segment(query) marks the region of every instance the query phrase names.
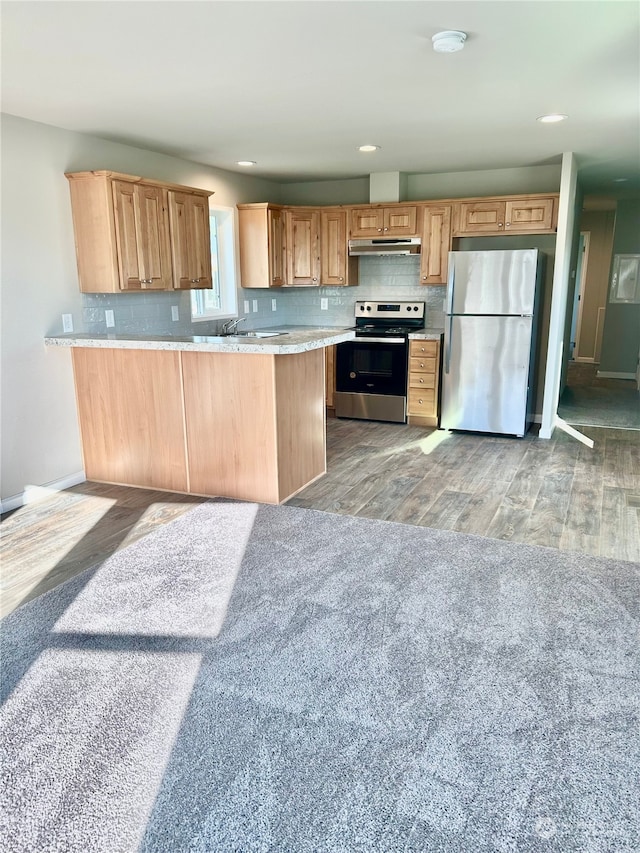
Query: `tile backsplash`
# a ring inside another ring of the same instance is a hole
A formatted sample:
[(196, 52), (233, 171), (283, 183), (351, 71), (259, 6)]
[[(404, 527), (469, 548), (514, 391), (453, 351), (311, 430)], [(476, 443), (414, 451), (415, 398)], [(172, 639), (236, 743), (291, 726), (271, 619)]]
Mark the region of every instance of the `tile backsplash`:
[[(420, 258), (416, 256), (389, 257), (379, 256), (359, 258), (359, 285), (354, 287), (301, 287), (263, 290), (238, 288), (239, 316), (247, 316), (243, 327), (248, 329), (282, 325), (351, 326), (354, 321), (354, 304), (356, 300), (375, 300), (388, 299), (426, 301), (426, 325), (443, 327), (445, 287), (419, 285)], [(95, 334), (107, 332), (149, 334), (215, 334), (223, 321), (191, 322), (190, 293), (143, 292), (123, 294), (83, 294), (83, 325), (86, 332)], [(113, 309), (115, 328), (107, 330), (105, 321), (105, 309)], [(244, 300), (249, 300), (250, 306), (257, 302), (257, 312), (243, 313)], [(179, 320), (172, 320), (172, 306), (178, 306)], [(320, 309), (323, 297), (329, 301), (327, 310)], [(277, 305), (276, 311), (271, 310), (274, 297)]]

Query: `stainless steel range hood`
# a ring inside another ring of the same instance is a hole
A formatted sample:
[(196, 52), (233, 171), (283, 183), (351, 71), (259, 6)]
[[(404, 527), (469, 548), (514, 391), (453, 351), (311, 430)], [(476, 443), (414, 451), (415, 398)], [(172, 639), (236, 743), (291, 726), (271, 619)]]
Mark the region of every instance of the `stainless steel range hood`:
[(349, 240), (348, 248), (349, 256), (380, 255), (407, 255), (420, 253), (421, 249), (421, 241), (419, 237), (403, 238), (382, 237), (378, 238)]

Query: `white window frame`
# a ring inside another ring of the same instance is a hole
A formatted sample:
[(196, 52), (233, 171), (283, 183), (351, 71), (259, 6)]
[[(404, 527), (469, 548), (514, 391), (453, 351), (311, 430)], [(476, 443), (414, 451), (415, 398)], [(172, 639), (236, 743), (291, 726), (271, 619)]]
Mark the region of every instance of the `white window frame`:
[[(192, 290), (190, 294), (191, 318), (194, 323), (236, 317), (238, 313), (237, 308), (237, 297), (235, 251), (235, 208), (219, 207), (210, 207), (210, 218), (215, 227), (211, 229), (212, 235), (216, 233), (217, 258), (214, 253), (215, 247), (212, 239), (212, 266), (213, 286), (212, 290)], [(211, 305), (212, 297), (219, 296), (219, 305)]]

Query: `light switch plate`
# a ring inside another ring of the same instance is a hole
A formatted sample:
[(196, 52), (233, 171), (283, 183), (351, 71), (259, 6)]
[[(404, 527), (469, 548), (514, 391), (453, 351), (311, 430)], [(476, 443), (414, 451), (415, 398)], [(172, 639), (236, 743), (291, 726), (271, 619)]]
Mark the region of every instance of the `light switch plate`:
[(276, 311), (277, 310), (277, 306), (276, 299), (274, 298), (272, 298), (271, 303), (272, 311)]
[(171, 313), (172, 321), (178, 321), (179, 319), (179, 306), (175, 305), (171, 305)]
[(72, 314), (68, 313), (69, 314), (62, 314), (62, 318), (63, 332), (65, 333), (69, 333), (73, 331), (73, 321)]
[(321, 298), (320, 303), (321, 310), (328, 310), (328, 298)]
[(250, 304), (249, 300), (244, 300), (244, 313), (246, 314), (250, 313)]
[(115, 326), (114, 310), (110, 309), (105, 309), (105, 320), (107, 328), (111, 328)]
[(258, 310), (258, 301), (259, 300), (256, 299), (252, 300), (252, 308), (253, 312), (257, 312)]

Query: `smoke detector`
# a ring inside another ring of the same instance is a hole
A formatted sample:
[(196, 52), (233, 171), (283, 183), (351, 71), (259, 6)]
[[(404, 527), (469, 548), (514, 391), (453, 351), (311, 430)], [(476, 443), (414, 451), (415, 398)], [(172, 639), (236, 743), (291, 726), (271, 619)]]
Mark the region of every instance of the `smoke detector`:
[(454, 52), (462, 50), (464, 46), (467, 37), (466, 33), (459, 31), (444, 31), (432, 36), (433, 49), (437, 52)]

